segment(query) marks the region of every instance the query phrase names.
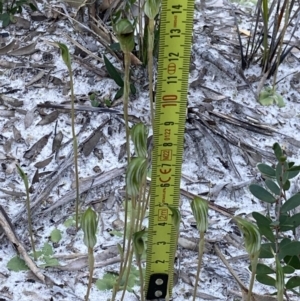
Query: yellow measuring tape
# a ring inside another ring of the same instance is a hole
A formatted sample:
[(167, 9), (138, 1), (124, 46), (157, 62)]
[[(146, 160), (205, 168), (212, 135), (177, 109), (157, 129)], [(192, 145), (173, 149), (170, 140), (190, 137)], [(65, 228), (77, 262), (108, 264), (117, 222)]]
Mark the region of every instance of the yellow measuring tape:
[(156, 95), (156, 106), (153, 139), (154, 146), (152, 157), (151, 195), (150, 202), (146, 270), (146, 299), (150, 300), (166, 297), (167, 293), (172, 296), (174, 262), (174, 257), (177, 241), (177, 232), (172, 223), (172, 214), (166, 204), (175, 208), (179, 207), (181, 171), (185, 122), (191, 47), (194, 5), (194, 0), (163, 0), (161, 9), (158, 71)]

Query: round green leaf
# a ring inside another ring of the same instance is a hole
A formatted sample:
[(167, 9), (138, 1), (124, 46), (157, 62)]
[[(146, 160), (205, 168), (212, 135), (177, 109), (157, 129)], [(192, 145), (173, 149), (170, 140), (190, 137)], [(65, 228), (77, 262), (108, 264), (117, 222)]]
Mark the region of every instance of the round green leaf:
[(16, 272), (21, 271), (29, 270), (29, 269), (24, 260), (17, 256), (16, 256), (9, 260), (8, 264), (7, 262), (7, 267), (8, 269)]
[(53, 243), (58, 243), (61, 239), (62, 238), (61, 231), (57, 229), (54, 229), (51, 233), (50, 238)]

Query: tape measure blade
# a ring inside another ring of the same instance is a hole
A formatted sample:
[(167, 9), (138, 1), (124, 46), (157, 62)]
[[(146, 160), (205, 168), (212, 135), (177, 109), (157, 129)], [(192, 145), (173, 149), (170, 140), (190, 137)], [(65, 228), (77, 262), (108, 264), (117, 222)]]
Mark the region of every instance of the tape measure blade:
[(172, 294), (174, 261), (177, 239), (177, 232), (173, 226), (171, 212), (168, 206), (179, 208), (180, 185), (186, 108), (190, 59), (190, 54), (194, 6), (194, 1), (190, 0), (184, 1), (166, 0), (162, 2), (160, 25), (160, 37), (158, 70), (156, 96), (155, 115), (153, 134), (152, 172), (149, 218), (146, 275), (146, 297), (164, 298), (168, 289), (170, 297)]

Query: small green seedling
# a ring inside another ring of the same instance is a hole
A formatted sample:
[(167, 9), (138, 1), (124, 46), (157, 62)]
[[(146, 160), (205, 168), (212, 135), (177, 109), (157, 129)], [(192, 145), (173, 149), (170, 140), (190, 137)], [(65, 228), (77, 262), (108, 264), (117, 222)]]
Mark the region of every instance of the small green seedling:
[(273, 105), (274, 103), (279, 107), (284, 107), (285, 105), (283, 98), (280, 94), (275, 91), (274, 90), (272, 87), (268, 87), (261, 91), (261, 92), (259, 96), (259, 101), (262, 105), (266, 106)]

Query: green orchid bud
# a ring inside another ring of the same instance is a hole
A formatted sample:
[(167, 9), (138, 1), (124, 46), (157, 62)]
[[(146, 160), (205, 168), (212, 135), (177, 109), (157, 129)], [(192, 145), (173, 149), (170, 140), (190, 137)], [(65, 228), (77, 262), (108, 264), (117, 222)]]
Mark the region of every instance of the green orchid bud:
[(135, 45), (134, 40), (134, 27), (129, 20), (125, 19), (121, 19), (115, 24), (114, 29), (117, 37), (120, 43), (121, 48), (124, 53), (133, 51)]
[(154, 19), (159, 12), (161, 0), (147, 0), (145, 3), (144, 7), (144, 11), (146, 15), (149, 19)]
[(94, 248), (94, 245), (95, 247), (97, 241), (96, 237), (97, 223), (97, 215), (94, 210), (89, 207), (83, 214), (81, 220), (81, 227), (84, 233), (84, 244), (89, 248)]
[(148, 163), (146, 158), (136, 157), (131, 160), (128, 166), (126, 174), (126, 189), (129, 196), (137, 196), (140, 190), (142, 183), (142, 182), (145, 177), (147, 170), (147, 163)]
[(207, 201), (199, 197), (195, 197), (191, 203), (191, 207), (194, 217), (196, 221), (198, 231), (202, 233), (206, 232), (208, 227), (208, 205)]
[(148, 129), (143, 123), (139, 123), (135, 125), (134, 125), (131, 130), (131, 135), (132, 139), (135, 149), (137, 156), (138, 157), (142, 157), (146, 158), (147, 156), (147, 145)]
[(68, 68), (71, 68), (71, 60), (68, 48), (65, 44), (57, 42), (57, 44), (59, 47), (60, 48), (62, 57), (64, 62)]
[(246, 251), (247, 251), (250, 256), (250, 257), (257, 256), (260, 250), (261, 246), (261, 235), (257, 226), (246, 220), (240, 217), (233, 217), (236, 222), (240, 230), (243, 234), (244, 238)]
[(145, 249), (144, 240), (143, 241), (143, 236), (146, 232), (145, 229), (141, 229), (143, 230), (137, 232), (133, 234), (133, 243), (134, 249), (136, 256), (137, 260), (140, 260), (143, 253)]
[(176, 230), (178, 230), (180, 225), (181, 215), (179, 209), (175, 207), (171, 206), (167, 204), (165, 205), (171, 210), (172, 214), (172, 222)]

